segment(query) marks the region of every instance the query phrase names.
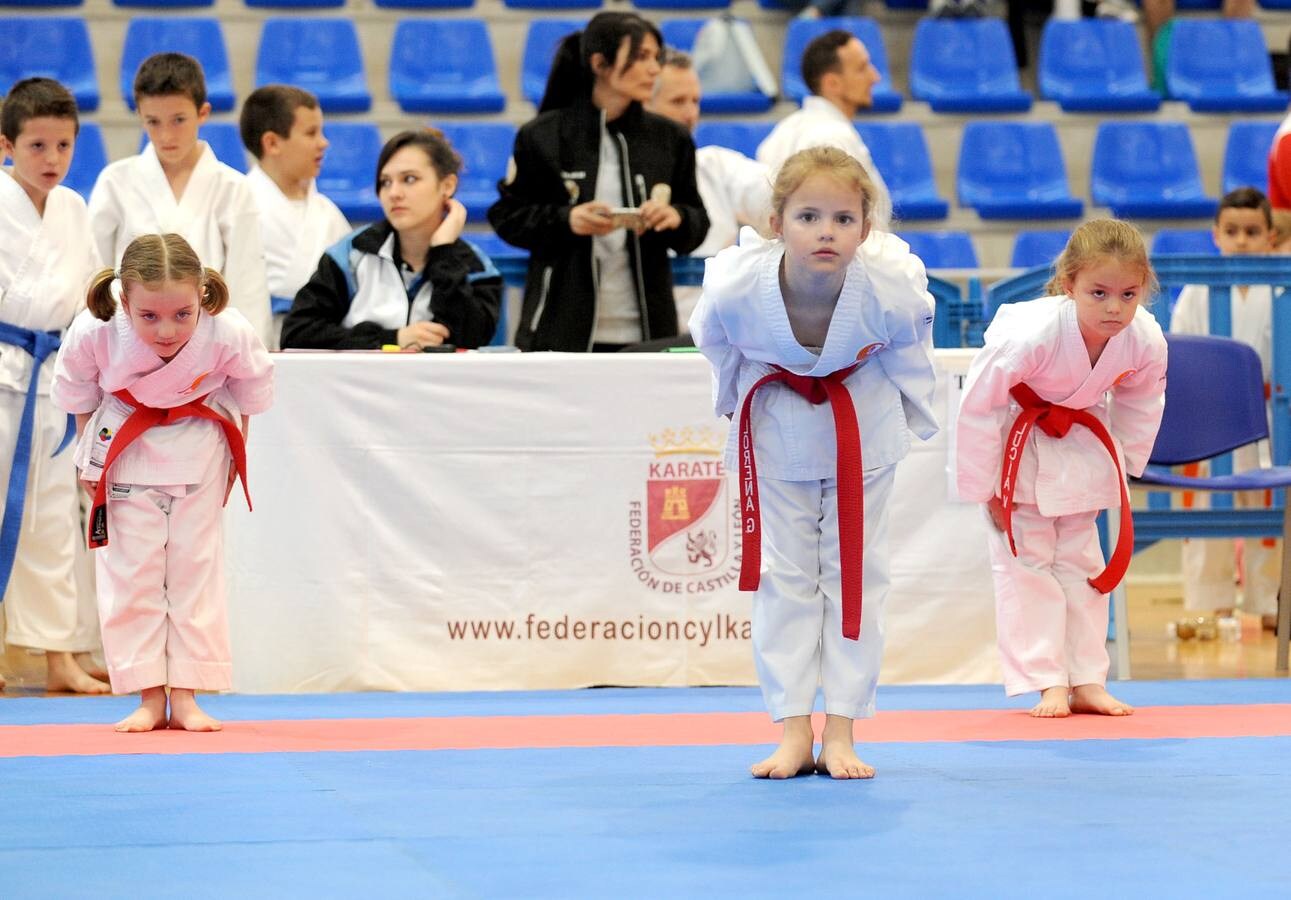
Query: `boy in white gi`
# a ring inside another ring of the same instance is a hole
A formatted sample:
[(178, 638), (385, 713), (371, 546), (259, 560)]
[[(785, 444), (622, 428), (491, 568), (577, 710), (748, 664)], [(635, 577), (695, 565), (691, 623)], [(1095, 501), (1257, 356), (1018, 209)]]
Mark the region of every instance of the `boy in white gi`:
[(107, 268), (94, 277), (84, 312), (74, 320), (57, 358), (52, 395), (57, 404), (77, 417), (76, 465), (94, 500), (90, 516), (90, 546), (97, 547), (96, 566), (103, 643), (114, 693), (141, 691), (141, 706), (115, 726), (117, 731), (138, 732), (164, 727), (203, 731), (219, 730), (221, 724), (200, 710), (193, 691), (229, 689), (231, 671), (224, 584), (222, 508), (239, 473), (245, 490), (245, 438), (248, 416), (268, 409), (272, 399), (272, 366), (267, 351), (246, 319), (228, 305), (228, 289), (217, 271), (203, 267), (193, 249), (177, 234), (139, 236), (125, 249), (119, 273)]
[(211, 148), (198, 138), (198, 129), (209, 117), (204, 74), (197, 60), (180, 53), (158, 53), (142, 61), (133, 84), (136, 107), (150, 141), (140, 154), (112, 163), (102, 171), (91, 194), (89, 208), (94, 237), (104, 264), (118, 264), (127, 245), (140, 234), (173, 232), (182, 235), (196, 251), (204, 264), (221, 272), (230, 289), (230, 305), (241, 312), (266, 344), (271, 340), (272, 324), (258, 209), (245, 176), (217, 160)]
[(59, 82), (44, 77), (17, 81), (5, 99), (0, 117), (0, 158), (10, 157), (13, 168), (0, 169), (0, 390), (0, 484), (6, 488), (0, 537), (0, 588), (6, 629), (2, 636), (9, 644), (44, 650), (47, 669), (46, 690), (105, 694), (109, 687), (83, 669), (74, 655), (97, 649), (97, 626), (90, 590), (80, 591), (88, 602), (79, 602), (74, 570), (80, 526), (75, 473), (69, 454), (58, 455), (67, 434), (67, 416), (47, 398), (60, 333), (70, 324), (83, 300), (85, 286), (99, 264), (90, 235), (85, 202), (61, 183), (69, 168), (79, 124), (75, 99)]
[[(756, 777), (786, 778), (814, 770), (839, 778), (870, 778), (875, 772), (855, 755), (852, 720), (872, 716), (883, 643), (882, 612), (888, 585), (887, 510), (896, 464), (908, 452), (911, 432), (926, 440), (937, 430), (930, 406), (935, 383), (931, 338), (934, 306), (921, 262), (895, 236), (869, 231), (876, 188), (861, 165), (838, 147), (814, 147), (793, 155), (781, 168), (773, 189), (771, 227), (778, 239), (765, 242), (749, 227), (740, 232), (740, 244), (708, 260), (701, 300), (689, 325), (696, 344), (714, 366), (715, 411), (728, 416), (741, 412), (728, 444), (728, 463), (738, 456), (744, 541), (740, 588), (756, 591), (753, 603), (753, 645), (763, 696), (774, 721), (783, 721), (783, 738), (775, 753), (750, 768)], [(811, 716), (818, 685), (823, 687), (826, 718), (819, 756), (814, 756)]]
[[(957, 484), (963, 500), (984, 502), (992, 525), (989, 547), (996, 594), (997, 634), (1006, 691), (1011, 696), (1040, 690), (1042, 699), (1030, 712), (1036, 717), (1066, 717), (1070, 712), (1128, 715), (1134, 710), (1106, 691), (1108, 604), (1106, 596), (1125, 573), (1133, 541), (1125, 474), (1140, 474), (1148, 460), (1164, 410), (1166, 343), (1156, 320), (1141, 306), (1156, 285), (1141, 235), (1128, 223), (1103, 218), (1080, 225), (1055, 264), (1056, 275), (1046, 288), (1051, 297), (1001, 306), (986, 334), (986, 346), (975, 357), (965, 385), (957, 426)], [(1095, 523), (1098, 510), (1120, 506), (1120, 540), (1109, 566), (1105, 566)]]
[[(1183, 544), (1181, 557), (1185, 608), (1226, 616), (1236, 610), (1236, 554), (1233, 540), (1188, 538)], [(1223, 256), (1274, 253), (1271, 207), (1265, 195), (1253, 187), (1235, 189), (1222, 198), (1213, 229), (1213, 237)], [(1242, 540), (1242, 610), (1261, 617), (1265, 629), (1275, 628), (1281, 564), (1279, 542), (1274, 538)], [(1271, 374), (1273, 290), (1269, 285), (1234, 286), (1230, 295), (1230, 336), (1255, 348), (1260, 358), (1267, 392)], [(1170, 329), (1172, 333), (1205, 335), (1210, 333), (1209, 288), (1203, 285), (1188, 285), (1182, 290), (1173, 309)], [(1238, 472), (1260, 467), (1269, 454), (1267, 440), (1237, 448), (1233, 453), (1233, 471)], [(1271, 505), (1271, 498), (1264, 490), (1235, 493), (1233, 502), (1240, 508), (1264, 508)], [(1205, 493), (1185, 494), (1185, 503), (1204, 507), (1209, 499)], [(1185, 472), (1197, 475), (1208, 469), (1203, 462), (1185, 467)]]
[(258, 88), (247, 97), (240, 116), (240, 131), (243, 143), (258, 163), (246, 177), (259, 208), (263, 247), (276, 336), (298, 290), (309, 280), (326, 249), (350, 232), (350, 225), (334, 203), (316, 190), (315, 183), (328, 143), (323, 133), (323, 115), (315, 95), (294, 86), (274, 84)]

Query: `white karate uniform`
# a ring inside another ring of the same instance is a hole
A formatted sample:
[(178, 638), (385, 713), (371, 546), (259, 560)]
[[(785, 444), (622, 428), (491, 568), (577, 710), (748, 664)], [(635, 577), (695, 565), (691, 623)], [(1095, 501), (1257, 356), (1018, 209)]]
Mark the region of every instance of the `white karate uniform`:
[[(778, 365), (797, 374), (820, 377), (864, 361), (845, 381), (859, 420), (864, 468), (865, 538), (861, 640), (846, 640), (841, 633), (841, 593), (836, 490), (837, 460), (833, 414), (829, 403), (814, 406), (783, 383), (767, 384), (754, 397), (751, 414), (763, 529), (761, 583), (754, 599), (754, 652), (765, 701), (774, 720), (811, 713), (818, 682), (823, 686), (826, 713), (856, 718), (872, 716), (882, 648), (882, 612), (889, 579), (886, 547), (887, 507), (895, 465), (909, 450), (911, 432), (926, 440), (937, 428), (931, 407), (935, 378), (930, 335), (934, 308), (922, 264), (896, 236), (882, 234), (864, 244), (850, 264), (823, 348), (816, 352), (796, 342), (778, 284), (783, 243), (763, 240), (752, 228), (744, 228), (737, 247), (726, 249), (707, 262), (703, 296), (689, 324), (696, 343), (714, 367), (714, 408), (719, 415), (735, 414), (751, 385)], [(738, 429), (732, 428), (726, 463), (733, 468)]]
[[(1086, 582), (1104, 567), (1094, 522), (1099, 509), (1120, 507), (1120, 486), (1115, 463), (1091, 429), (1075, 424), (1065, 438), (1054, 438), (1033, 427), (1023, 450), (1016, 481), (1013, 527), (1018, 556), (1011, 555), (1006, 536), (991, 528), (989, 544), (996, 593), (997, 635), (1007, 693), (1014, 695), (1054, 686), (1105, 683), (1108, 661), (1105, 644), (1108, 619), (1108, 600)], [(1091, 412), (1108, 427), (1127, 475), (1139, 475), (1148, 461), (1164, 407), (1166, 344), (1158, 324), (1148, 311), (1139, 307), (1129, 327), (1109, 341), (1093, 367), (1077, 322), (1075, 303), (1063, 295), (1002, 306), (986, 333), (986, 346), (976, 355), (966, 381), (957, 422), (957, 482), (961, 499), (985, 503), (999, 493), (1006, 438), (1021, 408), (1009, 395), (1010, 388), (1024, 382), (1047, 402)], [(1108, 392), (1115, 398), (1109, 413)]]
[[(222, 507), (231, 454), (219, 424), (188, 417), (175, 424), (150, 428), (123, 452), (112, 467), (108, 492), (109, 544), (95, 551), (103, 643), (113, 690), (124, 694), (159, 685), (217, 691), (231, 687), (231, 667), (223, 576)], [(139, 403), (156, 408), (172, 408), (199, 399), (240, 425), (240, 416), (262, 413), (272, 402), (272, 362), (254, 330), (238, 311), (229, 309), (213, 317), (203, 312), (191, 339), (168, 364), (138, 338), (122, 310), (106, 323), (84, 311), (73, 323), (58, 356), (52, 393), (55, 402), (72, 413), (93, 413), (77, 444), (75, 460), (87, 479), (96, 481), (111, 438), (132, 409), (110, 394), (127, 388)]]
[[(1237, 607), (1235, 546), (1233, 540), (1189, 538), (1183, 542), (1181, 555), (1185, 608), (1202, 612)], [(1252, 285), (1242, 297), (1236, 287), (1231, 290), (1231, 337), (1252, 346), (1259, 354), (1265, 384), (1270, 382), (1272, 345), (1272, 287), (1265, 285)], [(1242, 609), (1253, 614), (1276, 614), (1277, 595), (1281, 579), (1281, 546), (1277, 539), (1244, 539), (1244, 573)], [(1173, 334), (1209, 335), (1209, 288), (1201, 285), (1188, 285), (1182, 290), (1173, 309), (1170, 329)], [(1243, 472), (1272, 463), (1268, 441), (1262, 441), (1233, 450), (1233, 472)], [(1234, 493), (1235, 507), (1262, 509), (1271, 506), (1271, 497), (1261, 490)], [(1209, 492), (1192, 492), (1186, 501), (1197, 508), (1209, 508)], [(1209, 466), (1204, 462), (1197, 465), (1198, 474), (1208, 473)]]
[(241, 312), (266, 344), (271, 340), (271, 317), (258, 207), (245, 176), (218, 160), (209, 146), (202, 142), (203, 150), (180, 199), (176, 199), (151, 143), (139, 154), (110, 164), (99, 175), (88, 203), (94, 239), (106, 264), (117, 266), (128, 244), (141, 234), (174, 232), (186, 238), (204, 265), (220, 271), (229, 287), (231, 307)]
[(755, 157), (768, 168), (773, 178), (786, 160), (795, 153), (807, 148), (826, 145), (837, 147), (847, 152), (861, 163), (874, 181), (879, 194), (871, 217), (875, 226), (884, 230), (888, 228), (892, 215), (892, 204), (889, 191), (870, 154), (854, 125), (843, 112), (825, 98), (812, 95), (804, 98), (801, 109), (781, 120), (759, 146)]
[[(70, 451), (51, 457), (64, 437), (68, 417), (49, 400), (49, 386), (55, 362), (51, 355), (40, 369), (32, 449), (20, 539), (2, 608), (6, 626), (0, 637), (15, 645), (59, 651), (83, 652), (96, 649), (98, 628), (92, 590), (78, 591), (74, 571), (80, 527), (76, 474)], [(0, 321), (35, 331), (63, 331), (84, 303), (87, 285), (100, 264), (90, 233), (85, 202), (72, 190), (58, 185), (48, 194), (44, 215), (40, 215), (21, 186), (6, 172), (0, 172), (0, 299)], [(27, 390), (33, 375), (33, 358), (22, 349), (0, 341), (0, 492), (7, 489)]]
[[(265, 172), (256, 165), (247, 175), (247, 182), (258, 206), (265, 260), (268, 291), (271, 298), (283, 298), (290, 301), (315, 271), (323, 254), (330, 246), (350, 232), (351, 228), (344, 216), (330, 199), (318, 192), (314, 183), (310, 183), (306, 198), (299, 200), (289, 199)], [(276, 348), (284, 313), (274, 317), (274, 339), (271, 346)]]

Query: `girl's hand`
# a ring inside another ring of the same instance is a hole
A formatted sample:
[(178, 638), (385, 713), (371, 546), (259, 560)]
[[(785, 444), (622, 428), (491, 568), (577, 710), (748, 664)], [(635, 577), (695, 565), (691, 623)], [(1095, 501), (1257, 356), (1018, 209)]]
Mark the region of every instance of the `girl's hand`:
[(91, 501), (97, 492), (98, 482), (89, 480), (83, 477), (78, 477), (78, 481), (82, 489), (85, 490)]
[[(1005, 517), (1005, 512), (1002, 500), (998, 497), (994, 496), (985, 504), (990, 520), (998, 532), (1004, 532), (1006, 528)], [(1016, 503), (1012, 503), (1012, 509), (1016, 509)]]
[(611, 215), (611, 208), (605, 203), (598, 201), (591, 201), (571, 207), (569, 220), (570, 228), (575, 235), (584, 236), (598, 236), (607, 234), (615, 228)]
[(467, 211), (463, 204), (456, 199), (450, 198), (447, 203), (444, 219), (432, 235), (430, 246), (439, 246), (451, 244), (459, 238), (463, 231), (467, 218)]
[(428, 346), (437, 346), (443, 344), (449, 336), (449, 332), (446, 326), (437, 322), (419, 321), (398, 329), (397, 336), (397, 342), (401, 348), (420, 350)]
[(660, 203), (652, 199), (642, 204), (639, 209), (644, 226), (645, 231), (659, 231), (676, 229), (681, 225), (682, 221), (680, 212), (670, 205)]

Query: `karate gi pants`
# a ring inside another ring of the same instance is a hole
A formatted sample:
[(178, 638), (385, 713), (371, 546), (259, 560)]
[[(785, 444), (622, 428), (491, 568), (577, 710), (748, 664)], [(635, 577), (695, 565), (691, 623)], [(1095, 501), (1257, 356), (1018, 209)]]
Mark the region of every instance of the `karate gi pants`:
[(231, 664), (223, 560), (223, 507), (229, 462), (227, 454), (217, 456), (200, 483), (176, 490), (142, 485), (108, 487), (109, 543), (95, 551), (99, 606), (104, 652), (113, 691), (122, 695), (161, 685), (198, 690), (228, 690), (231, 686)]
[(1110, 600), (1087, 583), (1105, 567), (1096, 525), (1096, 510), (1058, 517), (1042, 516), (1035, 505), (1018, 504), (1012, 519), (1018, 557), (1011, 554), (1007, 535), (988, 525), (989, 546), (996, 601), (997, 638), (1006, 692), (1011, 696), (1058, 686), (1105, 684), (1109, 663), (1106, 647)]
[[(76, 468), (73, 464), (71, 444), (56, 457), (50, 457), (63, 439), (68, 415), (54, 406), (48, 396), (38, 396), (23, 518), (12, 571), (2, 606), (5, 626), (0, 643), (51, 651), (90, 652), (98, 647), (98, 621), (92, 589), (79, 589), (75, 575), (77, 556), (86, 554), (80, 521)], [(7, 491), (25, 396), (16, 392), (0, 388), (0, 490)]]
[(896, 466), (888, 466), (864, 472), (864, 544), (863, 607), (860, 640), (854, 641), (842, 637), (842, 601), (836, 480), (790, 481), (758, 478), (762, 534), (762, 564), (760, 584), (753, 597), (752, 632), (755, 663), (766, 705), (774, 721), (812, 713), (818, 685), (823, 689), (826, 713), (855, 719), (872, 716), (883, 646), (883, 607), (889, 586), (888, 511)]

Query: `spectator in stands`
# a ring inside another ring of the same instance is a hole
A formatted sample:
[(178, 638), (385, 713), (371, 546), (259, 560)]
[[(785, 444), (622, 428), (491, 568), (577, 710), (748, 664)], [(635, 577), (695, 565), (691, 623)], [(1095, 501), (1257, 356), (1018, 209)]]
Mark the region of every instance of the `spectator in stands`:
[(801, 64), (803, 80), (811, 94), (803, 100), (802, 108), (782, 120), (758, 148), (756, 157), (774, 175), (784, 161), (798, 151), (814, 146), (831, 145), (846, 151), (863, 165), (876, 187), (877, 194), (871, 218), (875, 228), (885, 231), (889, 228), (892, 212), (890, 194), (852, 120), (859, 110), (871, 106), (873, 87), (881, 78), (863, 44), (850, 32), (836, 29), (824, 33), (812, 40), (804, 51)]
[(490, 260), (460, 237), (466, 220), (466, 208), (453, 197), (462, 161), (441, 132), (428, 128), (398, 133), (385, 144), (378, 159), (375, 182), (385, 218), (338, 241), (323, 254), (310, 280), (298, 292), (282, 328), (283, 348), (380, 349), (388, 344), (415, 351), (450, 344), (463, 349), (488, 345), (496, 329), (501, 307), (503, 281)]
[(351, 230), (345, 217), (330, 199), (316, 191), (315, 183), (328, 143), (323, 133), (323, 115), (316, 97), (307, 91), (291, 86), (274, 84), (260, 87), (247, 97), (240, 116), (240, 132), (244, 145), (258, 163), (247, 176), (259, 209), (268, 287), (273, 305), (275, 332), (280, 332), (282, 320), (298, 290), (307, 282), (324, 251)]
[[(751, 226), (763, 233), (769, 230), (772, 184), (766, 166), (732, 149), (713, 145), (696, 149), (696, 171), (699, 193), (710, 222), (705, 240), (691, 254), (707, 258), (736, 243), (740, 226)], [(665, 54), (653, 96), (646, 109), (680, 124), (693, 133), (699, 119), (701, 95), (700, 81), (687, 53), (669, 49)], [(680, 323), (687, 323), (699, 298), (700, 289), (696, 287), (678, 287), (675, 292)]]
[[(1142, 0), (1143, 20), (1146, 32), (1151, 64), (1152, 88), (1165, 94), (1165, 72), (1168, 65), (1169, 44), (1176, 4), (1175, 0)], [(1251, 18), (1254, 14), (1255, 0), (1223, 0), (1221, 10), (1225, 18)]]
[(140, 234), (173, 232), (185, 237), (205, 265), (222, 273), (230, 289), (230, 305), (247, 317), (263, 342), (270, 342), (272, 326), (258, 209), (245, 175), (218, 161), (210, 147), (198, 138), (198, 129), (210, 116), (204, 74), (198, 61), (181, 53), (157, 53), (143, 61), (136, 72), (133, 89), (136, 108), (150, 142), (140, 154), (110, 164), (101, 172), (89, 200), (91, 226), (103, 263), (115, 266), (127, 246)]
[(703, 239), (710, 225), (696, 186), (694, 145), (684, 127), (642, 109), (653, 94), (662, 44), (658, 28), (635, 14), (614, 12), (595, 15), (583, 31), (567, 37), (558, 49), (537, 117), (519, 130), (507, 179), (499, 184), (500, 198), (489, 211), (489, 219), (500, 238), (531, 253), (516, 345), (525, 350), (614, 351), (630, 344), (676, 336), (678, 325), (668, 251), (689, 254)]

